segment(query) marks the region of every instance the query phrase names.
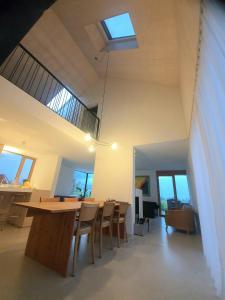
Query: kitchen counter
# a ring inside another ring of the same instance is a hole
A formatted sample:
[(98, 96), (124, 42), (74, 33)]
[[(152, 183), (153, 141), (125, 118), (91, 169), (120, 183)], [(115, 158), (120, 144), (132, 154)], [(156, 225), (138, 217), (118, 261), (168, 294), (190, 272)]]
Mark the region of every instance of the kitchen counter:
[(30, 188), (24, 188), (18, 185), (0, 184), (0, 209), (9, 209), (8, 223), (18, 227), (23, 227), (30, 226), (33, 218), (31, 217), (27, 217), (27, 209), (24, 207), (19, 207), (12, 204), (15, 202), (19, 202), (23, 203), (32, 202), (40, 202), (40, 197), (50, 197), (50, 191), (34, 189)]
[(2, 184), (0, 184), (0, 192), (11, 192), (26, 193), (32, 193), (33, 189), (31, 188), (25, 188), (18, 185)]

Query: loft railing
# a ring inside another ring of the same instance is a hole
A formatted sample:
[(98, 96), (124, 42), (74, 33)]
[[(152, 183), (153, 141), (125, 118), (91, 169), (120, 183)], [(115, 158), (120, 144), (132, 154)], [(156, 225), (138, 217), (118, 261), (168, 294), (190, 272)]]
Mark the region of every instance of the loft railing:
[(20, 88), (44, 105), (83, 131), (88, 132), (97, 139), (98, 135), (100, 119), (91, 111), (59, 80), (41, 63), (26, 49), (20, 44), (19, 44), (0, 67), (0, 74), (18, 87)]

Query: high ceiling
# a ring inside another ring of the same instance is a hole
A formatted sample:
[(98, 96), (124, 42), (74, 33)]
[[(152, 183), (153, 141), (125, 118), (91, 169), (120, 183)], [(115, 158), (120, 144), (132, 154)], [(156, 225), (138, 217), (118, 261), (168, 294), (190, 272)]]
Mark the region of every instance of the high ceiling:
[(105, 18), (125, 12), (129, 12), (137, 35), (137, 39), (139, 47), (137, 49), (110, 51), (109, 76), (118, 78), (138, 80), (148, 82), (156, 82), (171, 85), (178, 85), (178, 57), (176, 23), (174, 0), (90, 0), (58, 0), (52, 7), (74, 40), (96, 71), (99, 76), (103, 76), (105, 71), (105, 58), (100, 62), (95, 60), (95, 57), (103, 56), (94, 48), (84, 27), (91, 24), (97, 24)]

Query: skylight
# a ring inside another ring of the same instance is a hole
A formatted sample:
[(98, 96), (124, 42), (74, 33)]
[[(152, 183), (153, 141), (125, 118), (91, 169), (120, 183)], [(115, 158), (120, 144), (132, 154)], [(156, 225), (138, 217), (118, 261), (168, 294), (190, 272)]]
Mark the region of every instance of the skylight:
[(102, 22), (103, 27), (107, 35), (108, 39), (112, 40), (113, 39), (124, 38), (128, 37), (132, 37), (136, 35), (134, 29), (129, 13), (124, 13), (110, 18), (104, 19)]

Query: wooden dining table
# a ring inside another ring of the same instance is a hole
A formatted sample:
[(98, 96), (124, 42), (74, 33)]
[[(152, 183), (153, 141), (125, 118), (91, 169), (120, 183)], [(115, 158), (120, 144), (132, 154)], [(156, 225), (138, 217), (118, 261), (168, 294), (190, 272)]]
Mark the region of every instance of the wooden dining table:
[[(53, 270), (59, 273), (64, 277), (68, 276), (69, 262), (70, 255), (73, 238), (75, 217), (76, 213), (80, 210), (82, 202), (41, 202), (43, 203), (35, 202), (25, 202), (23, 203), (15, 203), (15, 205), (24, 207), (28, 209), (27, 216), (32, 216), (33, 219), (25, 251), (25, 255), (35, 260)], [(104, 206), (104, 201), (96, 201), (90, 203), (97, 203), (100, 208)]]

